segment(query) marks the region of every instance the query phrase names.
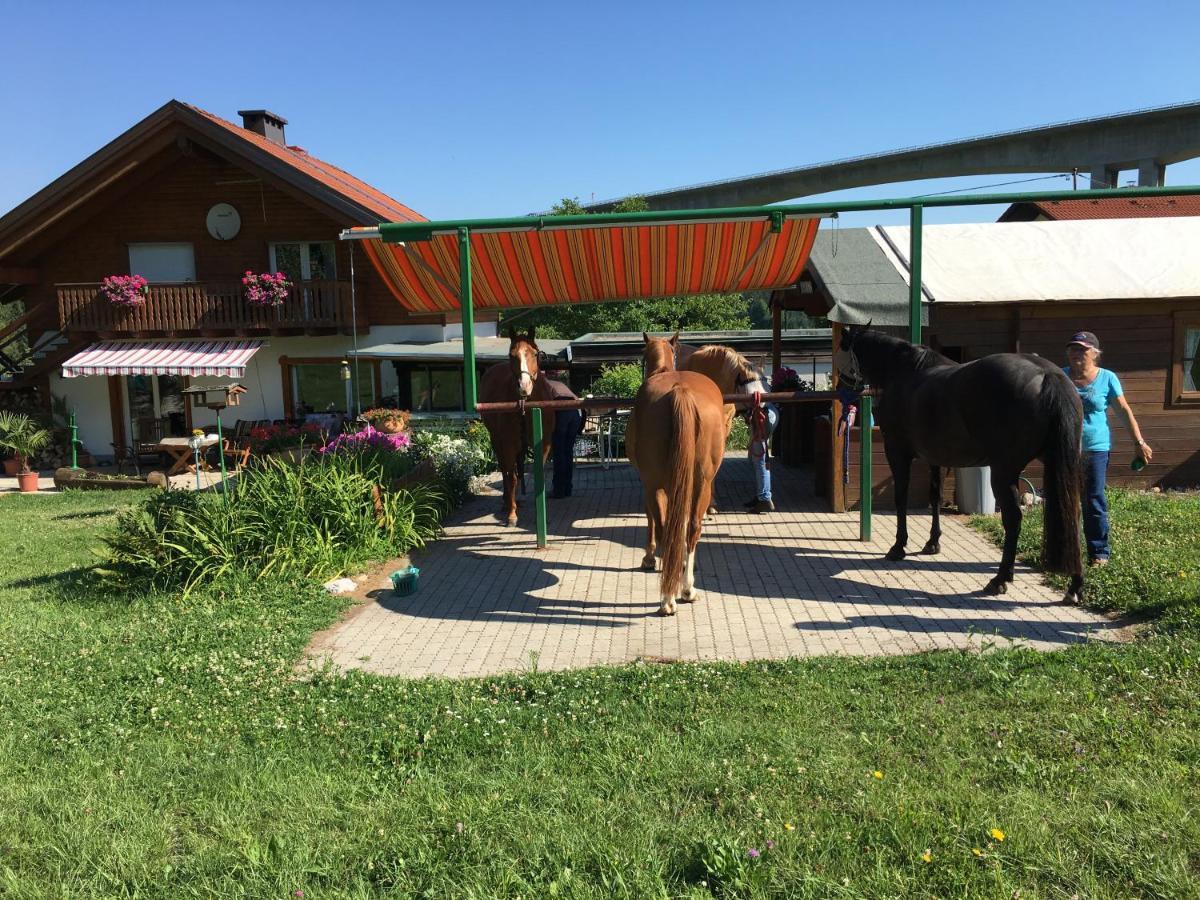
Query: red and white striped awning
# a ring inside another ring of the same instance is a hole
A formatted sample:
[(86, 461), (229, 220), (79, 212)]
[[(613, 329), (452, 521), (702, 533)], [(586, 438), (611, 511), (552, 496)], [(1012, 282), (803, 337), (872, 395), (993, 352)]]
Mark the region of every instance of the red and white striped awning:
[(93, 344), (63, 363), (63, 378), (99, 375), (168, 375), (244, 377), (249, 358), (264, 345), (262, 340), (195, 340), (191, 341), (154, 341), (148, 342), (110, 341)]

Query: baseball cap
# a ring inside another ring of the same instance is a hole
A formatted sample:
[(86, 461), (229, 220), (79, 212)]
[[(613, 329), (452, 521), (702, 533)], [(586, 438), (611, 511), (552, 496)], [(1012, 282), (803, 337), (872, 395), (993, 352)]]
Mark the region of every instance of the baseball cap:
[(1068, 345), (1079, 345), (1086, 348), (1100, 350), (1100, 344), (1095, 334), (1087, 331), (1082, 331), (1074, 334), (1068, 342)]

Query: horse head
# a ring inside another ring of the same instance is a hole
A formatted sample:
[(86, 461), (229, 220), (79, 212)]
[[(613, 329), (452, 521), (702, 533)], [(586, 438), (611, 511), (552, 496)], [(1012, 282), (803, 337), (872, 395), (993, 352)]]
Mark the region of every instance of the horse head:
[(644, 347), (643, 366), (645, 378), (664, 372), (676, 370), (675, 356), (678, 345), (678, 331), (671, 339), (654, 338), (643, 332)]
[(864, 335), (870, 333), (871, 319), (865, 326), (848, 325), (842, 330), (838, 349), (833, 356), (833, 362), (841, 381), (852, 390), (858, 391), (864, 383), (865, 374), (859, 358), (859, 351), (864, 347), (860, 342)]
[(532, 394), (536, 381), (539, 376), (539, 351), (535, 341), (535, 329), (532, 325), (527, 333), (523, 335), (517, 333), (513, 328), (509, 329), (510, 346), (509, 351), (509, 364), (521, 398), (528, 399)]

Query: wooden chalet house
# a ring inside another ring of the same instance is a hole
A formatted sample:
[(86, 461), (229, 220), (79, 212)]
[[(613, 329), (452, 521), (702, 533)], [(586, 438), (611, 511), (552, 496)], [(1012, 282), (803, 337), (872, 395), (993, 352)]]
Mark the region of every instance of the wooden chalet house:
[[(438, 342), (462, 336), (460, 323), (440, 315), (417, 316), (403, 310), (362, 254), (337, 236), (346, 227), (424, 218), (375, 188), (285, 140), (286, 119), (265, 110), (244, 110), (241, 126), (173, 99), (0, 219), (0, 303), (9, 314), (0, 323), (0, 406), (5, 392), (26, 391), (48, 406), (50, 395), (63, 397), (78, 414), (81, 440), (96, 457), (110, 455), (112, 446), (185, 433), (197, 423), (180, 392), (190, 384), (233, 377), (249, 388), (240, 410), (244, 418), (275, 420), (349, 411), (354, 405), (384, 403), (421, 388), (397, 383), (399, 370), (382, 360), (366, 359), (352, 365), (348, 383), (342, 365), (358, 342)], [(241, 277), (246, 273), (284, 272), (292, 284), (281, 305), (263, 307), (249, 304)], [(149, 283), (143, 303), (135, 307), (115, 306), (99, 289), (110, 275), (142, 275)], [(495, 317), (481, 311), (476, 334), (495, 336)]]

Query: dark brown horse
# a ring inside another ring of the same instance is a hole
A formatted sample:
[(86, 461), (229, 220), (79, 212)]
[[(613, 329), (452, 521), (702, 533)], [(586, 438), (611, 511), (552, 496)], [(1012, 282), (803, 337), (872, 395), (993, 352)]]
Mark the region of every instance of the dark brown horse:
[[(544, 379), (540, 378), (538, 349), (535, 340), (535, 330), (531, 327), (526, 335), (520, 335), (510, 328), (509, 332), (510, 344), (508, 361), (491, 366), (482, 377), (479, 390), (479, 402), (517, 402), (523, 400), (548, 400), (553, 399)], [(532, 441), (532, 423), (529, 411), (502, 413), (485, 413), (480, 416), (488, 430), (503, 478), (503, 497), (500, 518), (509, 525), (516, 525), (516, 492), (518, 483), (523, 481), (524, 461)], [(541, 451), (544, 463), (550, 451), (555, 418), (553, 410), (543, 410), (543, 435)]]
[(663, 559), (660, 583), (660, 615), (674, 615), (677, 597), (682, 602), (693, 602), (700, 598), (694, 587), (694, 558), (702, 527), (702, 518), (711, 501), (712, 483), (723, 458), (725, 435), (725, 413), (720, 390), (710, 378), (696, 372), (674, 370), (678, 334), (668, 341), (643, 335), (646, 378), (639, 390), (626, 434), (627, 453), (642, 479), (648, 525), (648, 536), (642, 568), (654, 571), (656, 538), (661, 542)]
[(1045, 474), (1044, 563), (1048, 569), (1072, 576), (1064, 600), (1075, 603), (1082, 598), (1083, 574), (1080, 541), (1080, 496), (1082, 407), (1076, 390), (1062, 370), (1042, 357), (1002, 352), (960, 365), (930, 349), (866, 328), (850, 327), (843, 333), (837, 363), (843, 379), (856, 387), (865, 383), (882, 390), (876, 415), (893, 477), (898, 516), (896, 541), (886, 556), (891, 561), (905, 558), (907, 535), (906, 509), (911, 463), (918, 458), (930, 466), (931, 533), (922, 553), (939, 553), (941, 468), (990, 466), (992, 488), (1001, 510), (1005, 539), (1000, 568), (984, 590), (990, 594), (1004, 594), (1011, 583), (1022, 516), (1019, 501), (1019, 476), (1035, 457), (1043, 461)]

